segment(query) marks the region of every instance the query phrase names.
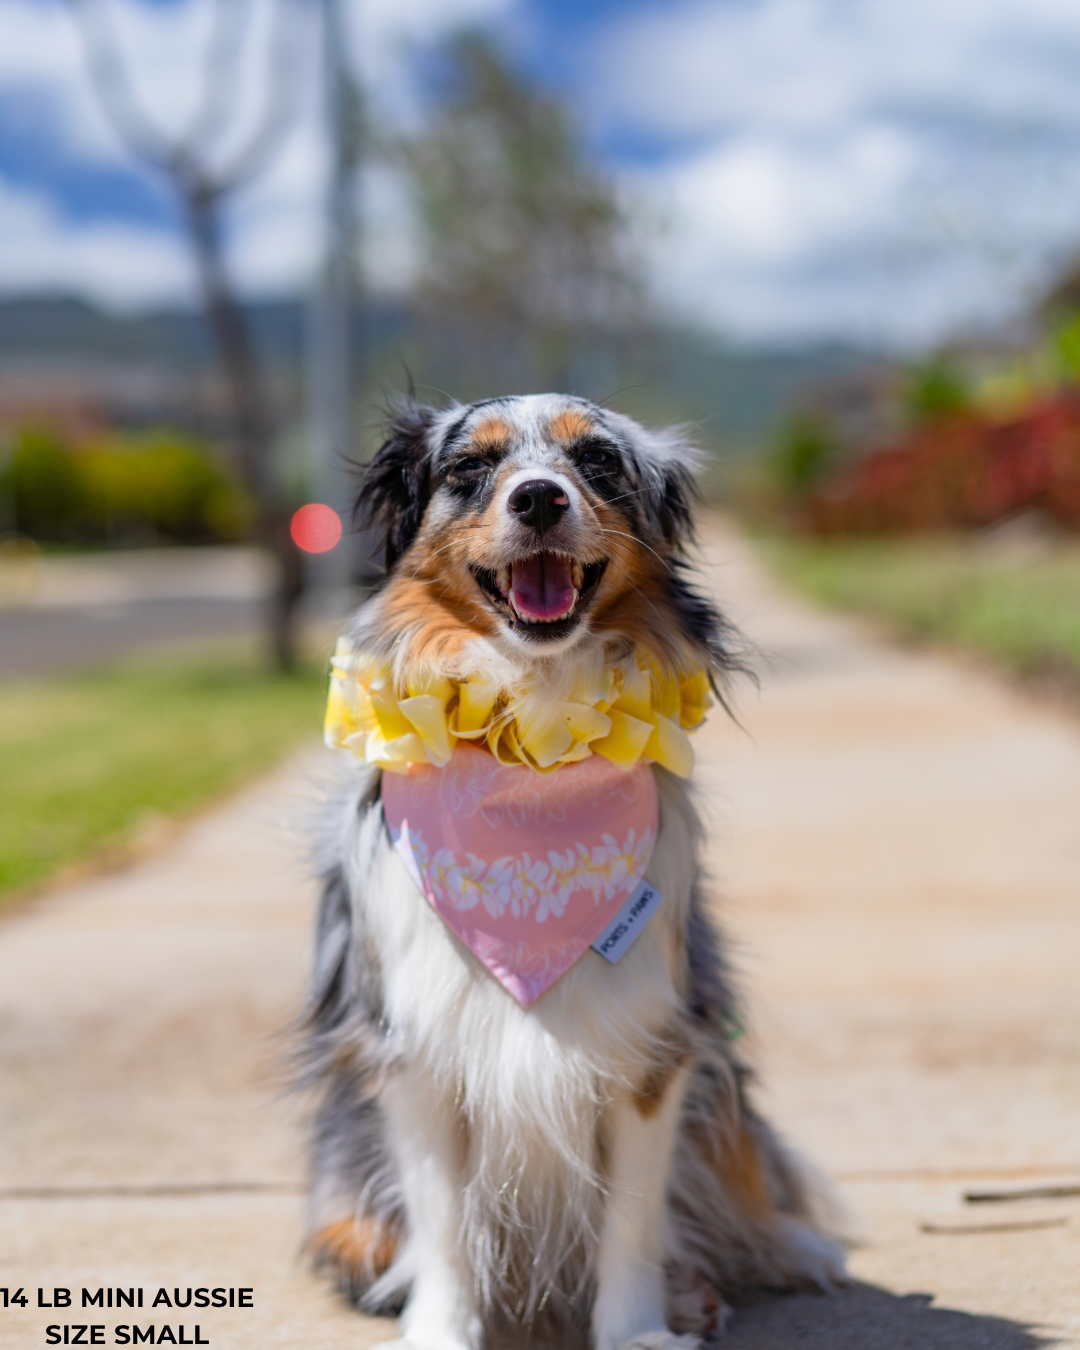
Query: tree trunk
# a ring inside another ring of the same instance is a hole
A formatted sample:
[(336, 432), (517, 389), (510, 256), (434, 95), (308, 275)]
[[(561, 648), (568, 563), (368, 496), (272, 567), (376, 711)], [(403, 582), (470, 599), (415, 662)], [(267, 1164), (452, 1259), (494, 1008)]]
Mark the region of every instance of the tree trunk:
[(290, 534), (288, 505), (280, 499), (270, 459), (271, 417), (256, 359), (247, 318), (229, 281), (225, 265), (218, 206), (218, 194), (198, 180), (183, 183), (183, 194), (206, 314), (226, 381), (231, 418), (241, 474), (256, 503), (258, 541), (275, 557), (277, 576), (269, 614), (271, 644), (275, 660), (283, 671), (294, 668), (296, 660), (296, 610), (304, 589), (304, 561)]

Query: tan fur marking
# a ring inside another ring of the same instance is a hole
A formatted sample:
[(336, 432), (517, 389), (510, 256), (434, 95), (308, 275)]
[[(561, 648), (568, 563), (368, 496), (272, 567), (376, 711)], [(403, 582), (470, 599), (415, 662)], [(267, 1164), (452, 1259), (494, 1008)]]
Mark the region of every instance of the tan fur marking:
[(717, 1152), (715, 1166), (725, 1190), (749, 1213), (756, 1216), (764, 1216), (772, 1207), (762, 1170), (756, 1142), (745, 1126), (739, 1125), (729, 1134), (725, 1135)]
[(501, 449), (506, 447), (513, 437), (513, 428), (503, 420), (496, 417), (491, 417), (479, 424), (472, 434), (471, 440), (474, 446), (479, 449)]
[(652, 654), (663, 664), (674, 670), (686, 666), (689, 653), (677, 625), (673, 625), (666, 583), (667, 560), (632, 537), (624, 519), (606, 502), (595, 502), (593, 506), (599, 529), (600, 542), (610, 561), (593, 608), (593, 627), (596, 632), (615, 632)]
[(567, 444), (590, 434), (595, 428), (590, 419), (578, 410), (567, 410), (553, 417), (548, 426), (548, 434), (556, 441)]
[(642, 1116), (647, 1119), (657, 1115), (668, 1087), (675, 1075), (685, 1062), (689, 1054), (689, 1048), (681, 1038), (678, 1042), (671, 1044), (670, 1053), (661, 1064), (652, 1065), (632, 1100), (635, 1107)]
[(647, 1119), (654, 1117), (659, 1111), (664, 1095), (674, 1073), (674, 1069), (670, 1065), (651, 1070), (633, 1098), (634, 1105), (641, 1116)]
[(395, 637), (395, 646), (403, 640), (408, 644), (408, 661), (435, 663), (454, 656), (471, 637), (493, 633), (496, 620), (487, 607), (469, 570), (471, 544), (479, 523), (470, 518), (458, 522), (444, 533), (421, 537), (409, 551), (384, 593), (387, 636)]
[(318, 1262), (329, 1264), (353, 1276), (368, 1274), (377, 1277), (390, 1267), (397, 1253), (398, 1239), (395, 1233), (366, 1216), (345, 1218), (327, 1226), (311, 1239), (310, 1246)]

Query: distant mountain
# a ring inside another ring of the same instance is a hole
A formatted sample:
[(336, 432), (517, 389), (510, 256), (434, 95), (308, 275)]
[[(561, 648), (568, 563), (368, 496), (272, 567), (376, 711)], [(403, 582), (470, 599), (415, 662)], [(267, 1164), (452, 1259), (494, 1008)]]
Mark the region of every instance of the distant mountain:
[[(65, 362), (133, 360), (149, 364), (165, 364), (190, 370), (207, 367), (213, 359), (207, 327), (198, 312), (179, 309), (128, 315), (99, 309), (83, 300), (62, 295), (0, 300), (0, 365), (46, 361)], [(296, 359), (301, 349), (302, 319), (300, 307), (293, 301), (258, 304), (251, 309), (261, 343), (272, 358)]]
[[(704, 439), (731, 452), (752, 449), (768, 437), (794, 406), (829, 395), (829, 389), (872, 387), (889, 363), (873, 353), (838, 346), (809, 345), (782, 350), (737, 348), (708, 333), (669, 328), (603, 336), (584, 335), (575, 350), (554, 363), (536, 334), (501, 331), (448, 314), (435, 320), (398, 301), (366, 301), (356, 317), (357, 378), (368, 406), (403, 388), (411, 371), (421, 395), (438, 401), (443, 390), (463, 399), (540, 386), (569, 388), (593, 398), (608, 398), (627, 411), (650, 420), (690, 420), (700, 425)], [(82, 300), (58, 295), (0, 300), (0, 380), (72, 367), (113, 375), (138, 371), (163, 377), (200, 380), (214, 372), (214, 349), (203, 318), (193, 310), (173, 309), (127, 315), (101, 310)], [(294, 299), (253, 303), (248, 310), (258, 346), (296, 410), (304, 357), (305, 307)]]

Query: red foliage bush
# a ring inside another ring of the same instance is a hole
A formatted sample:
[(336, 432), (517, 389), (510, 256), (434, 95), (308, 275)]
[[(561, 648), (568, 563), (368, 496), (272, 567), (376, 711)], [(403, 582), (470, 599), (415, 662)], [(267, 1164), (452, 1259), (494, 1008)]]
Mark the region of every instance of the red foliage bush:
[(818, 533), (888, 533), (986, 526), (1026, 509), (1040, 509), (1066, 527), (1080, 529), (1080, 396), (1060, 395), (1010, 422), (994, 422), (977, 413), (957, 414), (924, 427), (897, 442), (868, 453), (817, 484), (803, 504), (809, 526)]

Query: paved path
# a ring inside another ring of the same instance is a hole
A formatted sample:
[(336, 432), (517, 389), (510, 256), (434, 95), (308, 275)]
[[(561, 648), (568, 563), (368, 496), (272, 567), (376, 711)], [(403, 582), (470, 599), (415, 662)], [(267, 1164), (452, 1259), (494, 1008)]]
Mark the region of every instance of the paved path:
[[(860, 1285), (836, 1297), (763, 1298), (741, 1312), (731, 1350), (1020, 1350), (1044, 1344), (1080, 1345), (1080, 1202), (1072, 1199), (964, 1206), (961, 1191), (1080, 1179), (1080, 729), (972, 671), (876, 643), (854, 624), (816, 613), (775, 592), (728, 535), (710, 537), (709, 562), (719, 594), (773, 656), (763, 695), (741, 698), (745, 734), (715, 717), (699, 738), (701, 793), (715, 819), (713, 865), (746, 978), (766, 1109), (840, 1181), (867, 1239), (852, 1262)], [(302, 1208), (298, 1108), (279, 1096), (280, 1029), (300, 996), (307, 962), (311, 895), (300, 860), (305, 805), (321, 757), (315, 749), (189, 829), (162, 854), (126, 872), (59, 892), (0, 922), (0, 1284), (36, 1289), (118, 1286), (252, 1286), (254, 1310), (102, 1312), (0, 1309), (0, 1347), (42, 1346), (45, 1325), (85, 1322), (199, 1326), (215, 1348), (357, 1349), (392, 1335), (392, 1326), (355, 1317), (309, 1274), (298, 1252)]]
[[(274, 567), (269, 555), (251, 546), (206, 546), (185, 548), (171, 547), (85, 554), (5, 556), (0, 549), (0, 681), (42, 672), (52, 674), (105, 662), (134, 651), (219, 637), (252, 634), (266, 629), (274, 588)], [(336, 621), (356, 603), (357, 589), (333, 590), (314, 574), (300, 604), (299, 617), (305, 625), (319, 626)]]
[(257, 549), (240, 547), (150, 549), (98, 554), (0, 557), (0, 680), (41, 672), (53, 673), (99, 662), (133, 650), (186, 640), (257, 631), (264, 622), (273, 580), (273, 566)]

